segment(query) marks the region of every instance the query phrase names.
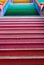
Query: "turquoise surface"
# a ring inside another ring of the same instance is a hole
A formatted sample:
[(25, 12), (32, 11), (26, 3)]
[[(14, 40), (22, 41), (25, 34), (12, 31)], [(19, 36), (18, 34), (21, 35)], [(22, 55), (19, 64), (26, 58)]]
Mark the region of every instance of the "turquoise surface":
[(34, 5), (32, 4), (10, 4), (5, 14), (5, 16), (18, 16), (18, 15), (22, 16), (23, 15), (24, 16), (29, 15), (27, 16), (32, 15), (38, 15), (38, 13)]
[(24, 9), (31, 10), (29, 9), (33, 10), (35, 8), (33, 4), (11, 4), (9, 7), (9, 9), (15, 10), (13, 9), (18, 10), (26, 10)]
[(44, 3), (44, 0), (38, 0), (39, 3)]

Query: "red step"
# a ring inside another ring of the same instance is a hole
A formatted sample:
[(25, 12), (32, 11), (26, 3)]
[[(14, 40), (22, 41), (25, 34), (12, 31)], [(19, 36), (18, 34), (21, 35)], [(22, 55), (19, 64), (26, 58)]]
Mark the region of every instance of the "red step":
[(3, 65), (3, 64), (6, 65), (13, 65), (11, 64), (16, 65), (42, 65), (40, 64), (44, 65), (44, 18), (13, 18), (15, 17), (11, 18), (13, 17), (9, 18), (5, 17), (6, 18), (0, 18), (0, 64)]
[(0, 56), (44, 56), (44, 50), (42, 49), (29, 49), (31, 50), (27, 49), (1, 49), (0, 52)]
[[(44, 65), (44, 58), (40, 58), (40, 57), (32, 57), (32, 56), (30, 58), (29, 57), (28, 58), (27, 57), (25, 58), (24, 56), (23, 58), (22, 57), (15, 57), (15, 59), (14, 59), (14, 56), (13, 57), (5, 57), (6, 58), (2, 57), (2, 58), (0, 58), (0, 63), (2, 65), (4, 64), (4, 65)], [(19, 60), (18, 58), (20, 58)], [(17, 58), (17, 59), (16, 58)], [(21, 58), (22, 58), (22, 59)], [(24, 58), (24, 59), (23, 59)], [(37, 58), (37, 59), (36, 59)]]

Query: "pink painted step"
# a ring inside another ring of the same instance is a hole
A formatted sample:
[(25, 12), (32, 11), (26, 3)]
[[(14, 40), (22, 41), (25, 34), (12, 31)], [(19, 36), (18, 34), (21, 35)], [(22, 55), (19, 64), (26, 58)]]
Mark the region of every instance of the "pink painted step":
[(12, 19), (8, 18), (0, 18), (0, 49), (5, 48), (44, 48), (44, 19), (42, 18), (10, 18)]

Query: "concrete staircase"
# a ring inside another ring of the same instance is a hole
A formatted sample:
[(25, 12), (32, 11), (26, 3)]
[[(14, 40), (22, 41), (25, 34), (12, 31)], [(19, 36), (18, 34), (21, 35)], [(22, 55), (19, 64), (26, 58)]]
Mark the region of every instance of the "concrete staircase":
[(44, 18), (14, 18), (10, 17), (12, 18), (0, 18), (0, 65), (42, 65), (40, 64), (44, 65)]

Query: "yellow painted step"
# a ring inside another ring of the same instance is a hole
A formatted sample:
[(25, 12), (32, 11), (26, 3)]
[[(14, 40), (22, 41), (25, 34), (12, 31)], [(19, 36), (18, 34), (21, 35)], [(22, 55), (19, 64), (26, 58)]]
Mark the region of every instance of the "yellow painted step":
[(4, 3), (6, 1), (4, 0), (0, 0), (0, 2)]
[(30, 0), (14, 0), (13, 3), (30, 3)]

